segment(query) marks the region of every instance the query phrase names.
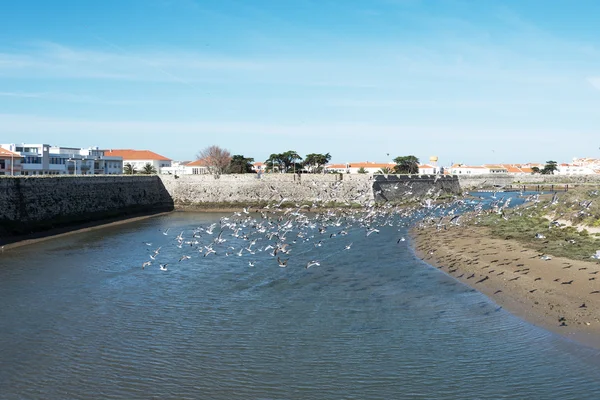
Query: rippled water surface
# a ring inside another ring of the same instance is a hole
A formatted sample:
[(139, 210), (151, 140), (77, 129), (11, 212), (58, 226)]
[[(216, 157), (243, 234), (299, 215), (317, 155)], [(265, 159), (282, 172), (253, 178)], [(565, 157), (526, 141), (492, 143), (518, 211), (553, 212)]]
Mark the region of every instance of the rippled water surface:
[[(205, 257), (188, 244), (177, 248), (175, 238), (181, 231), (189, 241), (192, 229), (219, 221), (221, 214), (176, 213), (143, 221), (60, 238), (3, 253), (0, 257), (0, 399), (201, 399), (261, 399), (532, 398), (595, 399), (600, 392), (600, 356), (598, 351), (582, 347), (513, 317), (482, 295), (414, 257), (409, 241), (398, 241), (406, 232), (404, 227), (386, 226), (367, 237), (363, 228), (349, 228), (348, 235), (329, 237), (331, 229), (321, 237), (292, 244), (287, 268), (281, 268), (268, 251), (256, 251), (271, 243), (264, 239), (238, 257), (238, 250), (249, 242), (223, 233), (224, 242), (216, 253)], [(163, 246), (152, 265), (142, 271), (141, 265), (158, 246)], [(319, 260), (322, 265), (304, 268), (310, 260)], [(167, 271), (160, 271), (158, 263), (167, 263)], [(178, 261), (182, 255), (191, 255), (190, 259)], [(206, 232), (200, 240), (209, 241)]]

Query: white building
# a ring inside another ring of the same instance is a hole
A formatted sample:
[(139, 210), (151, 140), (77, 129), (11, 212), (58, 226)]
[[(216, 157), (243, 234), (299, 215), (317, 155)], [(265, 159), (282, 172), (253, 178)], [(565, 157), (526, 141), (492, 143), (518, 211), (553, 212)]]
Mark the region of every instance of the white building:
[(160, 169), (172, 167), (172, 160), (163, 156), (148, 150), (117, 149), (119, 150), (112, 149), (110, 150), (105, 150), (107, 156), (115, 156), (122, 157), (123, 161), (123, 167), (121, 170), (121, 174), (125, 165), (130, 164), (137, 172), (141, 172), (146, 164), (150, 164), (156, 169), (157, 173), (162, 173)]
[(428, 175), (436, 174), (440, 172), (439, 168), (435, 166), (427, 164), (423, 164), (418, 166), (419, 172), (418, 171), (419, 174)]
[(165, 167), (161, 168), (160, 172), (161, 174), (178, 175), (204, 174), (208, 174), (210, 173), (209, 169), (202, 160), (197, 160), (192, 162), (188, 161), (181, 162), (173, 161), (171, 167)]
[(253, 165), (253, 169), (255, 173), (261, 174), (265, 172), (266, 172), (266, 164), (263, 162), (254, 162)]
[(84, 149), (80, 148), (53, 146), (46, 144), (2, 144), (0, 147), (20, 155), (21, 170), (20, 175), (28, 176), (35, 175), (61, 175), (65, 174), (84, 175), (107, 174), (120, 174), (122, 170), (122, 158), (113, 156), (106, 156), (103, 151), (96, 147)]
[(453, 164), (449, 169), (449, 174), (454, 175), (475, 175), (490, 174), (489, 169), (483, 166), (469, 166), (462, 164)]
[(596, 174), (598, 170), (594, 170), (591, 165), (579, 165), (573, 164), (563, 163), (557, 165), (557, 169), (554, 173), (557, 175), (579, 175)]

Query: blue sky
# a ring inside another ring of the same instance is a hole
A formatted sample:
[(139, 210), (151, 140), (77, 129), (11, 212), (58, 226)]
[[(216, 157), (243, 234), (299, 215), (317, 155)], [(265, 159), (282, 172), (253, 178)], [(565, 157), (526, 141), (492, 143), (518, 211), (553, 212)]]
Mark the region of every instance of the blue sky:
[(0, 142), (40, 142), (64, 146), (150, 149), (173, 159), (193, 159), (200, 149), (215, 144), (261, 161), (273, 153), (295, 150), (301, 155), (330, 152), (333, 162), (386, 161), (401, 155), (414, 154), (423, 161), (436, 154), (441, 164), (545, 161), (600, 156), (600, 32), (597, 28), (600, 1), (468, 0), (108, 0), (101, 1), (61, 0), (18, 0), (4, 3), (0, 19)]

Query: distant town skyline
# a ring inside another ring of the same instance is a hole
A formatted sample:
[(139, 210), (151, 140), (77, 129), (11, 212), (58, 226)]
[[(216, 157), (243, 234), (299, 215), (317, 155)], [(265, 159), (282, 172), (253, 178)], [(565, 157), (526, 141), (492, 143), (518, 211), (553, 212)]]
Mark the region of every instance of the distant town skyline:
[(284, 2), (272, 0), (129, 0), (98, 2), (25, 0), (4, 5), (0, 42), (0, 135), (4, 143), (46, 143), (58, 146), (147, 149), (177, 160), (192, 160), (201, 149), (214, 144), (262, 162), (272, 153), (294, 150), (303, 156), (309, 153), (331, 153), (331, 163), (366, 161), (386, 162), (398, 156), (415, 155), (425, 164), (431, 155), (439, 156), (439, 165), (543, 162), (550, 160), (569, 162), (575, 157), (600, 157), (600, 37), (595, 26), (600, 3), (590, 0), (577, 1), (507, 0), (502, 2), (393, 0), (313, 1)]

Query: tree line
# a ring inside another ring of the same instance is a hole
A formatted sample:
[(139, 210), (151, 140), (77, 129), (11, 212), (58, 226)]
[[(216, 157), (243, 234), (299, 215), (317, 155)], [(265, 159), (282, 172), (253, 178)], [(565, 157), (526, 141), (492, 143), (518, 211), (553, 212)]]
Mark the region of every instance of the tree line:
[[(312, 153), (308, 154), (303, 158), (296, 150), (290, 150), (280, 153), (273, 153), (264, 161), (265, 167), (265, 172), (296, 173), (298, 172), (317, 173), (323, 173), (325, 166), (331, 161), (331, 153)], [(196, 156), (198, 160), (203, 160), (210, 172), (217, 175), (222, 174), (234, 174), (255, 172), (253, 167), (254, 159), (243, 155), (233, 155), (227, 150), (215, 145), (212, 145), (200, 151)], [(395, 157), (394, 161), (396, 165), (389, 168), (383, 168), (377, 173), (388, 174), (414, 174), (418, 173), (419, 159), (413, 155)], [(358, 173), (367, 173), (364, 169)]]
[[(289, 150), (282, 153), (272, 153), (265, 162), (265, 172), (281, 172), (288, 173), (304, 171), (312, 173), (318, 173), (323, 172), (324, 167), (330, 160), (332, 156), (328, 153), (324, 154), (312, 153), (303, 158), (295, 150)], [(215, 145), (202, 149), (196, 156), (198, 160), (203, 160), (206, 168), (212, 173), (217, 175), (224, 174), (230, 174), (249, 173), (254, 172), (254, 158), (243, 156), (245, 155), (233, 155), (227, 150)]]
[[(281, 153), (272, 153), (264, 162), (266, 172), (295, 173), (303, 172), (310, 173), (323, 173), (326, 165), (331, 161), (331, 153), (311, 153), (302, 158), (297, 151), (289, 150)], [(212, 174), (218, 175), (223, 174), (239, 174), (255, 172), (254, 165), (254, 158), (238, 154), (233, 155), (227, 150), (216, 145), (212, 145), (205, 148), (197, 153), (196, 159), (203, 161), (204, 166)], [(418, 173), (419, 159), (413, 155), (397, 157), (393, 160), (397, 165), (390, 167), (385, 167), (376, 172), (382, 174), (413, 174)], [(142, 169), (138, 170), (130, 163), (125, 163), (124, 168), (124, 174), (156, 174), (157, 170), (151, 163), (147, 163)], [(360, 168), (357, 173), (366, 173), (366, 169)]]

